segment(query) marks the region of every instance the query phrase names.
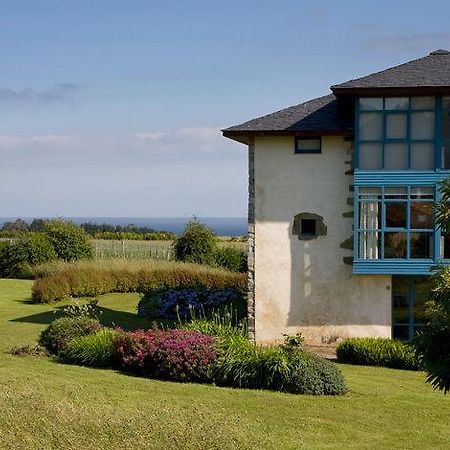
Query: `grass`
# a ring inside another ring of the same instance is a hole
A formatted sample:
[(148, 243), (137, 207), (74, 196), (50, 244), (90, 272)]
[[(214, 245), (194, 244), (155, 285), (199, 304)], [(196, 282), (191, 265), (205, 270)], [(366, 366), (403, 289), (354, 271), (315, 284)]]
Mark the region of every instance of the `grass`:
[[(341, 366), (352, 392), (344, 397), (310, 397), (259, 391), (237, 390), (192, 384), (187, 385), (136, 378), (111, 371), (63, 365), (44, 357), (14, 356), (4, 353), (10, 346), (34, 343), (41, 329), (54, 317), (52, 310), (63, 305), (29, 304), (31, 281), (0, 280), (0, 449), (162, 449), (278, 449), (319, 448), (354, 449), (377, 448), (450, 448), (450, 398), (433, 391), (425, 382), (424, 373), (359, 366)], [(100, 304), (104, 310), (103, 319), (112, 322), (125, 321), (129, 329), (147, 325), (133, 315), (138, 296), (120, 294), (101, 297)]]
[(196, 272), (200, 271), (214, 274), (219, 272), (230, 273), (224, 269), (204, 265), (171, 261), (167, 261), (155, 259), (130, 259), (112, 258), (110, 259), (104, 259), (82, 260), (71, 262), (60, 261), (60, 260), (42, 264), (33, 269), (33, 276), (42, 277), (63, 271), (80, 269), (83, 270), (94, 270), (98, 269), (107, 270), (125, 270), (133, 273), (141, 271), (151, 271), (156, 269), (167, 270), (182, 268)]

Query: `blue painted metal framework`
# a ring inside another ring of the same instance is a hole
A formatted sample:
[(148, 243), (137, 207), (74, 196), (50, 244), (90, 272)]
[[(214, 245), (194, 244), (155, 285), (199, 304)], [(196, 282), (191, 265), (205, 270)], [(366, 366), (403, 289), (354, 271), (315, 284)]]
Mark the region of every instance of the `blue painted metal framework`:
[[(353, 274), (387, 274), (410, 275), (427, 275), (432, 267), (437, 263), (450, 263), (442, 258), (440, 247), (441, 235), (438, 227), (434, 226), (434, 247), (433, 258), (427, 259), (421, 259), (409, 258), (409, 250), (407, 258), (397, 259), (364, 259), (359, 257), (359, 187), (381, 187), (383, 192), (382, 205), (383, 216), (382, 233), (388, 230), (384, 226), (385, 217), (384, 194), (386, 187), (405, 186), (409, 191), (411, 187), (430, 186), (436, 191), (434, 201), (439, 201), (439, 192), (438, 185), (444, 179), (450, 176), (450, 171), (445, 169), (442, 154), (442, 97), (438, 96), (435, 100), (435, 135), (433, 141), (429, 140), (425, 142), (434, 142), (435, 156), (435, 169), (427, 170), (365, 170), (359, 169), (359, 146), (361, 142), (359, 138), (359, 99), (356, 99), (355, 112), (355, 159), (354, 184), (355, 188), (354, 205), (354, 253)], [(408, 114), (408, 135), (406, 140), (386, 140), (386, 110), (377, 110), (383, 117), (383, 167), (385, 158), (384, 151), (385, 143), (394, 142), (400, 142), (407, 143), (410, 155), (411, 142), (410, 137), (411, 109), (401, 111)], [(410, 198), (408, 194), (408, 213)], [(409, 236), (410, 230), (404, 230)], [(413, 110), (419, 112), (428, 110)], [(385, 99), (383, 99), (383, 107), (385, 104)], [(381, 252), (382, 256), (384, 248)]]

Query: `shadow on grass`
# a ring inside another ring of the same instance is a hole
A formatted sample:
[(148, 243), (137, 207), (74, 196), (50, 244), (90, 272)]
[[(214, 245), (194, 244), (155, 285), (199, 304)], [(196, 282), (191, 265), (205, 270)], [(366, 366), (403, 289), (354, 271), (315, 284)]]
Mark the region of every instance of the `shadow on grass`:
[[(109, 327), (120, 327), (126, 330), (148, 329), (152, 327), (153, 320), (141, 317), (133, 313), (101, 307), (97, 307), (99, 314), (99, 319), (102, 324)], [(44, 312), (9, 320), (12, 322), (21, 322), (47, 325), (58, 318), (64, 316), (63, 310), (66, 306), (60, 306), (51, 311)]]

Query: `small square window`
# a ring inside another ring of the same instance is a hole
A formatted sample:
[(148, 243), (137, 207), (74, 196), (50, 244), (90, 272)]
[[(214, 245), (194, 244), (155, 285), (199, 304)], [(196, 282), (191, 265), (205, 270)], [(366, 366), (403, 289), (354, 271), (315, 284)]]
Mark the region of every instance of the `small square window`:
[(316, 220), (314, 219), (301, 219), (301, 236), (304, 238), (312, 238), (317, 236), (316, 225)]
[(295, 153), (321, 153), (321, 138), (296, 138), (296, 142)]

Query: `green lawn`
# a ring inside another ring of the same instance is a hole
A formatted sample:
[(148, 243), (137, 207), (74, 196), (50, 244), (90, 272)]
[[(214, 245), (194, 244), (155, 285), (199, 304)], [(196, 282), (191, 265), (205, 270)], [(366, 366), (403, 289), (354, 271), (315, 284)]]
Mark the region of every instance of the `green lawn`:
[[(61, 365), (47, 358), (12, 356), (4, 353), (10, 346), (33, 343), (44, 326), (55, 317), (50, 306), (29, 304), (31, 281), (0, 280), (0, 449), (222, 449), (245, 448), (251, 449), (348, 448), (421, 448), (450, 449), (450, 397), (432, 391), (424, 381), (424, 374), (387, 369), (341, 366), (352, 391), (347, 396), (333, 398), (304, 396), (163, 382), (137, 378), (111, 371)], [(108, 295), (101, 299), (104, 320), (131, 328), (148, 325), (135, 317), (134, 312), (138, 297), (134, 295)]]

